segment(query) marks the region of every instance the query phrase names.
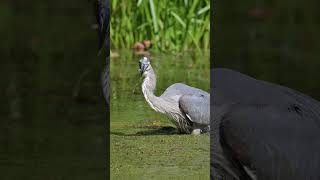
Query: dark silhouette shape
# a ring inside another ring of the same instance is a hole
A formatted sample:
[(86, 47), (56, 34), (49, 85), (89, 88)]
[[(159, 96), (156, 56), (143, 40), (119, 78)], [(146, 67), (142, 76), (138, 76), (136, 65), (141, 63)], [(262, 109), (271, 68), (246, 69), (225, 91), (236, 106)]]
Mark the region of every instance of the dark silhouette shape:
[(254, 79), (241, 73), (226, 69), (211, 69), (211, 80), (212, 84), (211, 91), (212, 96), (211, 105), (211, 179), (244, 180), (254, 179), (263, 180), (320, 180), (320, 103), (312, 98), (294, 90), (278, 85)]
[(110, 50), (109, 52), (110, 44), (109, 38), (110, 32), (109, 26), (110, 22), (110, 7), (109, 0), (105, 0), (103, 3), (102, 0), (96, 0), (95, 3), (95, 13), (99, 28), (98, 27), (99, 37), (99, 51), (101, 51), (103, 44), (105, 45), (106, 57), (106, 62), (104, 71), (102, 75), (102, 82), (103, 94), (105, 98), (106, 102), (107, 109), (109, 110), (109, 64)]

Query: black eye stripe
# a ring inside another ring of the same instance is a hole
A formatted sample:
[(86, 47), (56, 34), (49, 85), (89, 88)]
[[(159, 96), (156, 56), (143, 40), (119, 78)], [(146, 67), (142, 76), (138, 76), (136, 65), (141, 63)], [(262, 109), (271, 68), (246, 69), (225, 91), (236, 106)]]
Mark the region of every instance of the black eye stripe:
[(148, 66), (149, 68), (150, 63), (149, 59), (145, 58), (141, 59), (140, 58), (139, 65), (140, 71), (144, 71), (147, 70)]

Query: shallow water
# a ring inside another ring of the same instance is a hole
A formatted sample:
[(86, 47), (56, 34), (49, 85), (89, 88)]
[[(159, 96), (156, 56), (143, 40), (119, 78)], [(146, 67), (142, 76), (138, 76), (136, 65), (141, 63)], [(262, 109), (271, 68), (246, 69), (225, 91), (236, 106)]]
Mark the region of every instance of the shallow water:
[[(192, 179), (202, 177), (209, 177), (209, 136), (206, 134), (196, 137), (189, 135), (178, 135), (173, 125), (164, 115), (156, 113), (147, 103), (142, 95), (141, 88), (142, 79), (138, 71), (139, 56), (134, 56), (131, 51), (119, 51), (120, 57), (111, 59), (111, 87), (112, 91), (111, 100), (111, 177), (115, 179), (132, 177), (145, 179), (156, 178)], [(169, 86), (174, 83), (180, 82), (209, 91), (210, 83), (209, 72), (209, 53), (198, 53), (187, 52), (181, 55), (164, 53), (151, 55), (151, 63), (157, 75), (157, 85), (156, 94), (159, 95)]]

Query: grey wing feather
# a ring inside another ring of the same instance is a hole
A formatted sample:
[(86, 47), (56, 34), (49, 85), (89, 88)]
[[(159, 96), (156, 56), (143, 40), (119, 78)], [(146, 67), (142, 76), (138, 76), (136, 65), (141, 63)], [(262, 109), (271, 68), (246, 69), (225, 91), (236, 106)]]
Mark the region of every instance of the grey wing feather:
[(172, 100), (173, 101), (178, 102), (181, 96), (186, 94), (201, 95), (208, 95), (210, 94), (200, 89), (196, 88), (180, 83), (176, 83), (168, 87), (160, 97), (166, 99)]
[(211, 124), (210, 123), (210, 95), (203, 95), (205, 94), (197, 95), (193, 95), (185, 94), (187, 95), (182, 95), (179, 100), (179, 106), (181, 110), (183, 111), (190, 121), (200, 124), (207, 125)]

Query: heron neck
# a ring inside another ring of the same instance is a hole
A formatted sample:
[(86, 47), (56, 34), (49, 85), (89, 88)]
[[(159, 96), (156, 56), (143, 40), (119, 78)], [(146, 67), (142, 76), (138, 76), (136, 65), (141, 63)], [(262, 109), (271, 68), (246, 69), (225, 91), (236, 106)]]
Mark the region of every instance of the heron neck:
[(149, 67), (151, 68), (145, 76), (144, 80), (142, 84), (142, 91), (145, 98), (148, 103), (155, 111), (163, 113), (165, 112), (165, 109), (162, 107), (166, 106), (167, 102), (161, 98), (156, 96), (154, 93), (154, 91), (156, 87), (156, 76), (151, 66)]

